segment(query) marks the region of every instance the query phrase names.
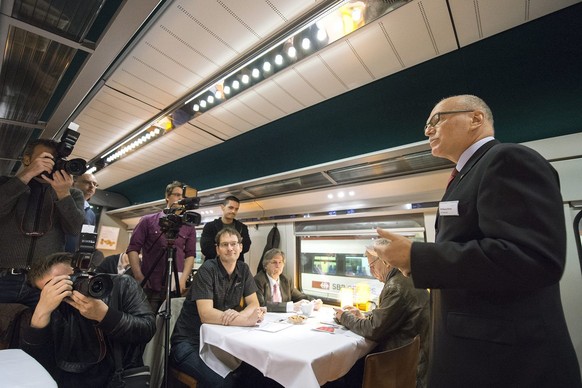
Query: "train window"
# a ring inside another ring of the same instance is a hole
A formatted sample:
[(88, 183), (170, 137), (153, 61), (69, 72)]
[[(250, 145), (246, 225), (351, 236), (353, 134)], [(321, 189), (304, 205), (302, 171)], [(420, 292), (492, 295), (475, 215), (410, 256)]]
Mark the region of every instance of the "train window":
[(365, 254), (365, 247), (371, 244), (372, 240), (378, 237), (374, 228), (379, 227), (391, 230), (406, 236), (414, 241), (426, 241), (422, 214), (407, 214), (397, 216), (373, 217), (354, 219), (343, 219), (308, 222), (299, 222), (295, 224), (295, 232), (297, 243), (299, 279), (299, 287), (306, 294), (322, 299), (327, 303), (338, 304), (341, 298), (341, 294), (347, 292), (352, 294), (355, 302), (362, 302), (361, 298), (376, 302), (383, 285), (372, 276)]

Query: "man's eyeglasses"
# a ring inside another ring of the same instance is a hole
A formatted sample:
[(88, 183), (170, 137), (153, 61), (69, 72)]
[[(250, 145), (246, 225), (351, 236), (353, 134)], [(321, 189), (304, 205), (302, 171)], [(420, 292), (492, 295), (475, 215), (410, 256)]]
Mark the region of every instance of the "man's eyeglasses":
[(369, 267), (371, 268), (379, 259), (380, 261), (380, 259), (378, 256), (376, 259), (369, 263)]
[(183, 196), (182, 192), (178, 193), (171, 193), (170, 196), (181, 197)]
[(83, 184), (90, 185), (96, 188), (99, 187), (99, 184), (96, 182), (89, 181), (85, 180), (81, 180), (82, 185)]
[(454, 111), (449, 111), (439, 112), (435, 113), (425, 125), (424, 128), (425, 131), (429, 128), (435, 127), (440, 121), (442, 115), (473, 112), (473, 110), (456, 110)]
[(220, 244), (219, 242), (219, 247), (223, 248), (227, 248), (229, 247), (233, 248), (240, 244), (239, 242), (221, 242)]

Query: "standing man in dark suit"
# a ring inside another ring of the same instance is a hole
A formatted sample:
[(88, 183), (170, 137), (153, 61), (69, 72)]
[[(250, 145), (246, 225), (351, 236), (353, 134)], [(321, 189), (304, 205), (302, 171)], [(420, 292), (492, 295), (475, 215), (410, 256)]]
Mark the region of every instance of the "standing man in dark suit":
[[(75, 178), (74, 183), (74, 187), (82, 191), (84, 199), (84, 225), (89, 225), (96, 226), (96, 216), (89, 203), (90, 198), (94, 195), (98, 186), (99, 186), (94, 175), (90, 173), (85, 173), (80, 176)], [(68, 234), (66, 237), (65, 251), (73, 253), (79, 248), (79, 240), (81, 229), (78, 234)]]
[(564, 212), (557, 173), (541, 155), (526, 147), (514, 144), (501, 144), (494, 139), (493, 117), (490, 108), (478, 96), (462, 95), (444, 99), (435, 106), (425, 127), (433, 155), (454, 161), (458, 174), (451, 181), (439, 205), (435, 243), (414, 243), (404, 237), (378, 229), (379, 235), (392, 241), (390, 245), (380, 248), (380, 254), (406, 275), (410, 275), (417, 288), (431, 288), (432, 336), (428, 386), (432, 388), (445, 387), (581, 387), (580, 370), (566, 324), (561, 302), (559, 284), (565, 265), (566, 241)]
[(216, 219), (204, 225), (200, 241), (201, 251), (204, 256), (205, 260), (212, 259), (217, 257), (215, 239), (219, 231), (226, 227), (234, 228), (242, 237), (242, 250), (238, 259), (244, 262), (244, 254), (250, 250), (251, 242), (247, 226), (241, 222), (235, 219), (240, 207), (240, 202), (238, 198), (234, 196), (229, 196), (224, 199), (222, 204), (220, 205), (223, 213), (222, 217)]

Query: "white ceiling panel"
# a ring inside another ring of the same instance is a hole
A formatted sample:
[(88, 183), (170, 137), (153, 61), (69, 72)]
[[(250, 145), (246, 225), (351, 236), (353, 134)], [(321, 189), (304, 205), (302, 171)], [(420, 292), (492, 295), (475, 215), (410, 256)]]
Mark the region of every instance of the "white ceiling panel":
[[(126, 114), (132, 116), (134, 121), (139, 119), (139, 123), (134, 123), (137, 125), (153, 115), (159, 113), (159, 110), (152, 107), (142, 102), (108, 87), (103, 87), (92, 101), (93, 102), (100, 101), (118, 110), (122, 111)], [(130, 124), (134, 124), (133, 120)]]
[[(210, 4), (207, 0), (198, 0), (188, 3), (176, 3), (180, 11), (184, 10), (188, 25), (197, 26), (192, 32), (184, 31), (184, 26), (176, 26), (177, 31), (183, 31), (201, 52), (213, 59), (219, 59), (217, 63), (224, 64), (234, 57), (260, 41), (261, 37), (253, 30), (253, 26), (247, 24), (235, 14), (229, 11), (230, 3), (217, 1)], [(272, 15), (265, 15), (265, 18), (272, 17)]]
[(199, 83), (209, 74), (217, 70), (217, 66), (210, 63), (199, 54), (191, 50), (186, 49), (182, 44), (177, 44), (176, 39), (164, 30), (163, 33), (151, 34), (152, 40), (147, 38), (135, 48), (134, 55), (143, 58), (148, 58), (152, 65), (161, 70), (172, 74), (174, 78), (179, 79), (182, 84), (190, 88)]
[(394, 47), (390, 45), (383, 29), (377, 22), (373, 25), (366, 29), (363, 29), (361, 33), (357, 33), (349, 39), (358, 55), (364, 62), (367, 68), (372, 74), (375, 80), (402, 70), (404, 67), (395, 53)]
[(246, 121), (245, 117), (235, 115), (227, 109), (222, 105), (221, 105), (211, 111), (211, 113), (214, 117), (240, 133), (242, 133), (254, 128), (253, 123)]
[(321, 59), (318, 55), (314, 55), (294, 67), (300, 73), (303, 79), (308, 83), (327, 99), (348, 91), (347, 87), (330, 70)]
[(112, 186), (120, 182), (123, 182), (132, 178), (136, 176), (139, 172), (127, 169), (128, 164), (126, 163), (122, 164), (121, 160), (115, 163), (116, 169), (106, 168), (95, 173), (96, 178), (99, 183), (100, 188), (104, 188)]
[(202, 117), (203, 116), (199, 116), (199, 117), (189, 122), (190, 124), (191, 125), (210, 135), (215, 137), (220, 141), (224, 141), (228, 139), (227, 135), (221, 133), (205, 122), (204, 121), (200, 121), (200, 117)]
[(160, 91), (175, 99), (181, 96), (187, 92), (189, 88), (177, 77), (175, 72), (173, 71), (176, 66), (171, 66), (165, 69), (160, 67), (149, 56), (140, 57), (132, 55), (124, 68), (125, 71), (140, 79), (147, 80), (148, 84), (154, 87)]
[(488, 0), (475, 2), (476, 16), (480, 19), (474, 23), (481, 27), (482, 31), (482, 37), (488, 37), (497, 33), (508, 29), (516, 25), (526, 22), (528, 14), (527, 10), (529, 1), (517, 0)]
[(129, 95), (136, 99), (161, 110), (173, 102), (175, 98), (171, 94), (159, 89), (144, 78), (137, 77), (129, 72), (125, 69), (122, 68), (117, 70), (107, 82), (108, 86), (121, 92)]
[(75, 152), (78, 145), (82, 147), (83, 143), (89, 142), (94, 143), (100, 140), (104, 140), (108, 142), (115, 140), (120, 140), (125, 134), (121, 132), (119, 125), (113, 125), (103, 120), (102, 115), (94, 116), (91, 111), (85, 111), (82, 117), (78, 117), (75, 122), (80, 126), (79, 131), (81, 135), (75, 148)]
[(277, 81), (277, 76), (264, 82), (253, 90), (262, 96), (266, 100), (275, 105), (281, 110), (283, 116), (297, 111), (306, 107), (301, 102), (281, 86)]
[[(390, 18), (388, 22), (382, 24), (386, 31), (388, 37), (396, 49), (398, 56), (406, 67), (410, 67), (441, 54), (434, 38), (433, 27), (426, 17), (424, 5), (431, 1), (419, 1), (397, 9), (398, 17)], [(447, 7), (445, 3), (441, 2), (443, 7)]]
[(167, 35), (175, 39), (173, 44), (179, 43), (186, 52), (192, 51), (199, 54), (202, 60), (209, 61), (217, 66), (223, 65), (238, 56), (239, 47), (232, 42), (239, 42), (240, 47), (255, 43), (259, 40), (239, 23), (217, 2), (210, 3), (206, 0), (199, 0), (188, 2), (176, 2), (158, 23), (160, 29)]
[[(183, 85), (180, 85), (168, 75), (163, 74), (148, 63), (148, 59), (139, 58), (132, 55), (125, 61), (123, 66), (112, 76), (112, 81), (121, 83), (130, 86), (138, 92), (145, 94), (155, 94), (156, 98), (154, 100), (159, 101), (166, 105), (174, 101), (187, 91)], [(140, 85), (135, 85), (138, 80)], [(175, 90), (178, 85), (180, 90)]]
[(202, 123), (209, 132), (214, 133), (221, 139), (230, 138), (238, 135), (241, 133), (237, 129), (230, 126), (213, 115), (212, 112), (208, 112), (205, 114), (200, 116), (196, 121), (198, 123)]
[(139, 45), (134, 49), (130, 58), (128, 58), (124, 64), (126, 69), (130, 66), (135, 73), (143, 77), (147, 77), (149, 81), (155, 84), (160, 88), (168, 91), (174, 94), (184, 94), (191, 88), (191, 84), (184, 82), (188, 79), (201, 79), (184, 66), (182, 66), (170, 57), (163, 55), (150, 44), (143, 44)]
[(364, 84), (366, 84), (374, 80), (372, 75), (369, 70), (365, 67), (360, 57), (357, 55), (353, 46), (349, 40), (344, 40), (339, 44), (335, 44), (330, 48), (320, 53), (320, 56), (330, 70), (341, 79), (342, 83), (349, 89), (353, 89)]
[(246, 106), (250, 109), (260, 113), (264, 116), (268, 118), (269, 121), (273, 121), (281, 117), (284, 113), (281, 109), (274, 105), (260, 94), (251, 89), (247, 91), (240, 94), (237, 98), (238, 101)]
[(190, 125), (185, 125), (175, 131), (175, 135), (179, 140), (192, 149), (199, 150), (213, 146), (222, 143), (219, 139), (198, 128), (194, 127)]
[[(451, 19), (447, 5), (445, 0), (437, 0), (427, 1), (420, 1), (415, 5), (418, 11), (426, 23), (423, 25), (419, 23), (410, 24), (407, 30), (409, 34), (426, 34), (425, 36), (433, 42), (435, 51), (427, 51), (427, 54), (431, 56), (424, 59), (431, 59), (433, 55), (439, 56), (454, 50), (458, 48), (455, 36), (455, 32), (451, 23)], [(383, 19), (390, 23), (397, 18), (399, 9), (395, 13), (386, 15)]]
[(324, 2), (323, 0), (296, 0), (292, 1), (286, 0), (269, 0), (264, 2), (273, 5), (288, 21), (304, 14), (318, 5)]
[[(187, 72), (192, 74), (187, 76), (184, 81), (187, 85), (198, 81), (219, 69), (219, 65), (215, 62), (199, 49), (183, 40), (179, 36), (172, 34), (172, 30), (163, 28), (158, 25), (150, 31), (139, 45), (146, 45), (178, 66), (184, 67)], [(199, 31), (192, 32), (191, 35), (201, 39), (201, 34), (208, 34), (199, 27)]]
[(276, 75), (276, 81), (278, 85), (292, 95), (305, 107), (321, 102), (325, 97), (309, 84), (296, 69), (293, 67)]
[(250, 123), (256, 127), (263, 125), (269, 122), (269, 119), (259, 111), (254, 110), (250, 108), (246, 105), (241, 102), (237, 96), (235, 98), (228, 100), (224, 103), (223, 103), (222, 107), (230, 112), (236, 116), (243, 117), (245, 121)]
[(522, 24), (531, 20), (579, 2), (579, 0), (531, 0), (527, 1), (521, 0), (476, 0), (471, 2), (463, 0), (450, 0), (451, 10), (461, 46), (464, 46)]
[[(257, 41), (269, 35), (274, 31), (280, 28), (282, 24), (286, 22), (284, 15), (278, 13), (279, 10), (273, 6), (270, 6), (269, 2), (260, 0), (230, 2), (224, 5), (224, 12), (228, 13), (228, 17), (214, 20), (212, 24), (216, 27), (222, 27), (221, 30), (226, 30), (225, 25), (232, 24), (237, 24), (241, 27), (246, 27), (248, 33), (252, 33)], [(236, 35), (236, 31), (228, 31), (228, 38), (233, 39)], [(296, 3), (302, 3), (305, 7), (305, 1)], [(313, 4), (311, 1), (309, 5)]]
[(529, 5), (529, 20), (532, 20), (556, 11), (578, 3), (581, 1), (579, 0), (554, 0), (550, 1), (544, 0), (530, 0)]
[(182, 137), (177, 134), (175, 130), (164, 135), (164, 140), (163, 144), (170, 149), (170, 152), (174, 153), (180, 157), (187, 155), (192, 153), (192, 147), (188, 144), (183, 141)]

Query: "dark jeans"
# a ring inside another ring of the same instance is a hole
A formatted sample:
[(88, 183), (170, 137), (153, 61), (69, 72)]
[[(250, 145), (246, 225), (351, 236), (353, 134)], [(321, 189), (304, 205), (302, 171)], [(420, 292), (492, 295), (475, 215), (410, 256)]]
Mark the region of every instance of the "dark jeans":
[(39, 301), (40, 291), (36, 288), (31, 287), (27, 282), (26, 275), (24, 274), (13, 275), (6, 272), (0, 272), (0, 303), (18, 303), (26, 305), (34, 309)]
[(171, 365), (189, 375), (193, 376), (198, 382), (198, 387), (202, 388), (213, 387), (211, 388), (228, 387), (235, 387), (234, 377), (232, 373), (223, 378), (207, 366), (201, 358), (199, 354), (199, 345), (186, 342), (181, 342), (172, 346), (170, 356), (170, 361)]
[(223, 378), (207, 366), (200, 357), (199, 352), (199, 346), (185, 342), (171, 346), (170, 362), (172, 366), (194, 377), (198, 382), (197, 386), (201, 388), (210, 387), (263, 388), (282, 388), (284, 387), (273, 380), (263, 376), (261, 372), (255, 368), (243, 362), (240, 367)]

